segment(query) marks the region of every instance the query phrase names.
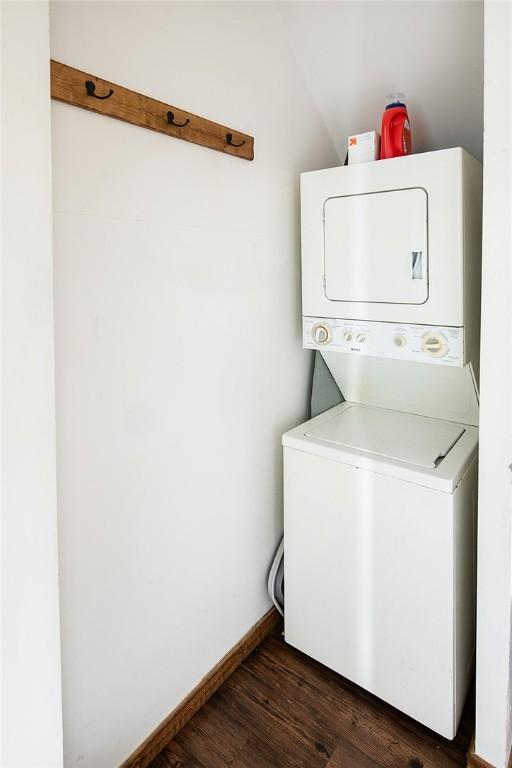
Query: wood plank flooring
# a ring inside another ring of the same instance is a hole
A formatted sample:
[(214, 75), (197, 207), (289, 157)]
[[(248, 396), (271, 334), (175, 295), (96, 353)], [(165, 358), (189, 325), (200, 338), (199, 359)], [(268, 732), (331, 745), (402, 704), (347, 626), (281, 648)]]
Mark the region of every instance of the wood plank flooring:
[(453, 742), (447, 741), (286, 644), (277, 631), (264, 641), (243, 663), (152, 763), (149, 768), (451, 768), (464, 765), (474, 723), (471, 695), (457, 737)]

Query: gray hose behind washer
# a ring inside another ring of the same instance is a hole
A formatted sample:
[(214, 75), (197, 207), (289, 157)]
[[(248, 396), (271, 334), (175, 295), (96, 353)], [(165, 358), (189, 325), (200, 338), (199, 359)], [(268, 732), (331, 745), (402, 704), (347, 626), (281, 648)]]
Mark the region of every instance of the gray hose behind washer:
[(268, 578), (268, 592), (275, 606), (281, 615), (284, 615), (284, 538), (282, 538), (272, 563)]
[[(314, 365), (311, 396), (311, 419), (345, 400), (320, 353), (316, 351)], [(268, 578), (268, 593), (273, 603), (282, 616), (284, 613), (284, 538), (282, 538), (274, 557)]]

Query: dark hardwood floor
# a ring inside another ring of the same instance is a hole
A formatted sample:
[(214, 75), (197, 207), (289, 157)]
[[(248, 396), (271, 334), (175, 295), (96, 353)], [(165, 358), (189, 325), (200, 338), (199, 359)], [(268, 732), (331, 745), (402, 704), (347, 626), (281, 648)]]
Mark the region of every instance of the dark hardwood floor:
[(151, 764), (150, 768), (301, 768), (454, 768), (465, 764), (466, 755), (474, 724), (472, 698), (468, 702), (457, 737), (453, 742), (447, 741), (286, 644), (278, 632), (266, 639), (244, 662)]

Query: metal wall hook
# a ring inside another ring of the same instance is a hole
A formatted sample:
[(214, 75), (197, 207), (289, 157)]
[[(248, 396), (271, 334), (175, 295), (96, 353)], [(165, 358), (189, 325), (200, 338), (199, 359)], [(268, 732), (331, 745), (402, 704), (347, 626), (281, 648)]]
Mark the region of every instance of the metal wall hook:
[(233, 134), (231, 133), (227, 133), (226, 136), (226, 143), (231, 146), (236, 147), (240, 147), (245, 144), (245, 140), (243, 140), (239, 143), (237, 143), (233, 142)]
[(167, 119), (169, 124), (174, 126), (177, 127), (184, 127), (191, 121), (187, 118), (184, 122), (180, 123), (175, 121), (174, 116), (174, 112), (172, 111), (168, 111), (167, 114)]
[(89, 80), (85, 81), (85, 86), (88, 96), (92, 96), (98, 99), (108, 99), (113, 95), (114, 91), (110, 89), (108, 94), (100, 96), (95, 93), (95, 85), (93, 81)]

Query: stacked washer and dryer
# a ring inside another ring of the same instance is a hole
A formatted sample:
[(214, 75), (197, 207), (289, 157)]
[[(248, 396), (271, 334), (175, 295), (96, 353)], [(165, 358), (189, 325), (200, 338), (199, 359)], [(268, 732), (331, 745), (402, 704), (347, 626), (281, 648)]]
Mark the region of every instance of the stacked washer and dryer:
[(476, 540), (481, 223), (481, 164), (459, 148), (307, 173), (301, 179), (303, 323), (303, 347), (320, 351), (346, 401), (284, 435), (284, 561), (286, 641), (447, 738), (455, 736), (472, 674), (475, 644), (475, 544)]

